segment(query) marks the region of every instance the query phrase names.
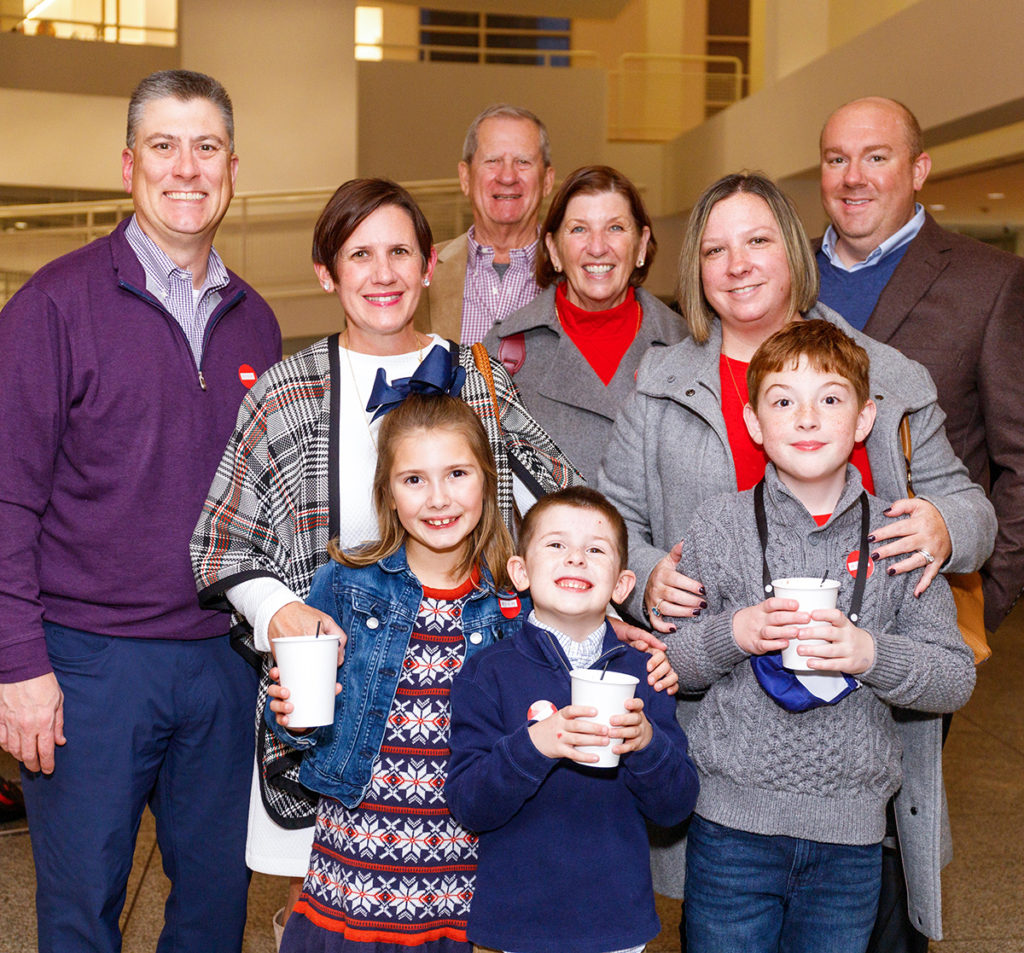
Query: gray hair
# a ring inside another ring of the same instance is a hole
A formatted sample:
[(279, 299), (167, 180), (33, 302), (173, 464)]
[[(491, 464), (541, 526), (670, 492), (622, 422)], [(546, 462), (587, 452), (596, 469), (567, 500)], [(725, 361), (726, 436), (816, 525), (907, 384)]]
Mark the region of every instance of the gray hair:
[(503, 119), (526, 120), (534, 123), (538, 130), (543, 164), (546, 169), (551, 166), (551, 153), (550, 138), (546, 126), (533, 112), (525, 108), (501, 103), (489, 106), (477, 115), (468, 128), (463, 147), (462, 161), (470, 165), (478, 147), (478, 129), (485, 120), (499, 118)]
[(198, 72), (176, 69), (155, 72), (143, 79), (137, 86), (132, 94), (128, 107), (126, 143), (128, 148), (134, 148), (137, 130), (147, 103), (155, 100), (170, 97), (186, 102), (196, 99), (206, 99), (219, 109), (228, 134), (230, 151), (234, 152), (234, 132), (233, 109), (229, 95), (221, 83), (209, 76)]

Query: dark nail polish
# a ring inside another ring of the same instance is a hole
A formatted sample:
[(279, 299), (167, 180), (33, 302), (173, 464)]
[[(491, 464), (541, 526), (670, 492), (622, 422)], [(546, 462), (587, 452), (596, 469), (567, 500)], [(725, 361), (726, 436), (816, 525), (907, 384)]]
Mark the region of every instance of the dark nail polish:
[(892, 508), (891, 506), (886, 508), (883, 512), (885, 515), (889, 515)]
[(895, 567), (891, 567), (887, 569), (887, 574), (890, 576), (894, 576), (896, 573)]
[(874, 534), (872, 534), (867, 536), (867, 540), (870, 542), (875, 542), (876, 538)]
[(871, 553), (870, 557), (873, 561), (877, 561), (879, 558), (879, 552), (875, 552)]
[(673, 633), (677, 631), (677, 627), (674, 625), (670, 626), (670, 627), (669, 631)]
[(705, 601), (701, 601), (699, 609), (704, 609), (708, 607), (708, 605)]
[(706, 591), (705, 587), (701, 586), (699, 590), (700, 594), (702, 595), (706, 595)]
[(693, 619), (699, 617), (701, 609), (697, 609), (693, 611), (692, 615)]

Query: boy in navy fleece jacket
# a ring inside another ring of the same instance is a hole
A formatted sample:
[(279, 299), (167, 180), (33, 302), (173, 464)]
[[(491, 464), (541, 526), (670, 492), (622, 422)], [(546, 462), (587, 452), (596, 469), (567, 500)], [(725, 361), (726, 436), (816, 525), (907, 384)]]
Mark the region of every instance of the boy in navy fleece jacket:
[[(521, 529), (518, 554), (509, 561), (510, 576), (521, 591), (529, 588), (534, 608), (520, 633), (469, 658), (452, 686), (452, 754), (446, 788), (450, 811), (461, 823), (480, 833), (477, 885), (466, 931), (474, 943), (515, 953), (605, 953), (639, 949), (659, 932), (650, 874), (645, 817), (665, 827), (680, 822), (693, 811), (698, 785), (684, 735), (675, 718), (675, 698), (648, 687), (645, 654), (619, 642), (605, 619), (607, 602), (625, 599), (636, 580), (627, 563), (626, 528), (619, 513), (602, 495), (585, 487), (548, 494), (529, 511)], [(571, 705), (570, 669), (604, 668), (638, 677), (637, 696), (626, 703), (626, 713), (612, 717), (612, 729), (589, 721), (596, 709)], [(599, 769), (588, 766), (599, 759), (577, 746), (611, 744), (622, 757), (618, 768)]]

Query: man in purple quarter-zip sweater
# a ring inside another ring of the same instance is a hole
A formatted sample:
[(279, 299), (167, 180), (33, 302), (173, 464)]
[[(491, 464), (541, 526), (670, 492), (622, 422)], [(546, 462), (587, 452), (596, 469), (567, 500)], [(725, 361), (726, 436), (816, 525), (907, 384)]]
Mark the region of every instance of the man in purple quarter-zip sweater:
[(255, 674), (228, 644), (229, 616), (199, 609), (189, 562), (188, 541), (245, 391), (280, 356), (281, 334), (271, 310), (255, 291), (226, 269), (211, 243), (232, 198), (237, 167), (230, 100), (220, 83), (202, 74), (172, 69), (140, 82), (130, 101), (121, 175), (136, 212), (109, 235), (40, 269), (0, 313), (0, 744), (20, 761), (37, 877), (39, 950), (63, 953), (121, 950), (119, 923), (142, 810), (151, 807), (165, 870), (172, 884), (158, 950), (218, 953), (241, 948), (248, 884), (244, 847), (251, 762)]

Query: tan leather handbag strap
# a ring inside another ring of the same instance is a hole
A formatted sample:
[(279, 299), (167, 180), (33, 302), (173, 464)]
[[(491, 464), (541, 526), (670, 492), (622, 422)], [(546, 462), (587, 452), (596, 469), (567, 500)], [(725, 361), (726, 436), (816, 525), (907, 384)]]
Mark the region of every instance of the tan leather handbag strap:
[(907, 477), (907, 492), (908, 498), (914, 498), (915, 494), (913, 489), (911, 460), (912, 456), (912, 447), (909, 420), (908, 416), (904, 415), (901, 420), (899, 428), (899, 433), (902, 451), (905, 458)]
[(483, 376), (487, 385), (491, 398), (495, 416), (495, 420), (500, 430), (500, 415), (490, 358), (486, 349), (481, 342), (476, 342), (471, 348), (475, 364), (477, 368)]

